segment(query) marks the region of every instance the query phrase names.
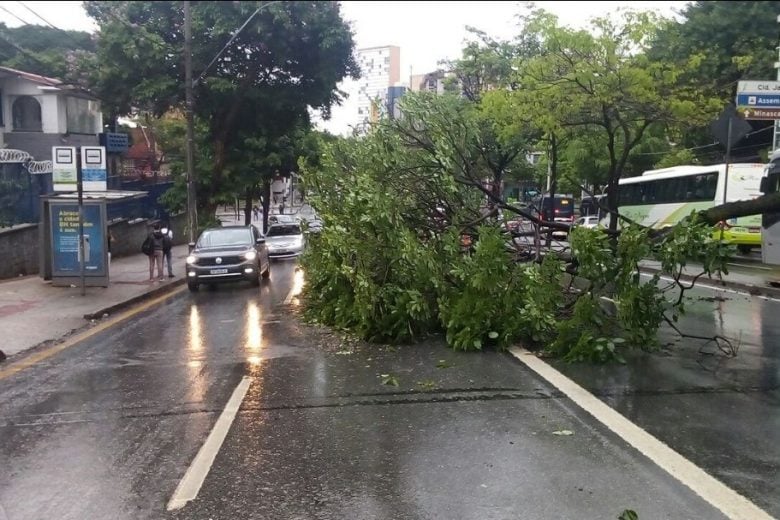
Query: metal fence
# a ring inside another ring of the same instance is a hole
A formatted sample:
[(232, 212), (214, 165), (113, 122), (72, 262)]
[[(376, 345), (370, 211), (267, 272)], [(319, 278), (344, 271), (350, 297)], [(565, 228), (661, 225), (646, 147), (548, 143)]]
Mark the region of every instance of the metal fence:
[[(27, 223), (37, 223), (40, 218), (40, 196), (52, 193), (53, 189), (51, 173), (46, 173), (31, 175), (22, 163), (0, 163), (0, 228)], [(174, 185), (169, 176), (151, 176), (117, 175), (108, 177), (108, 188), (112, 190), (137, 191), (147, 192), (146, 196), (138, 199), (114, 202), (108, 205), (108, 219), (132, 218), (168, 219), (170, 215), (165, 207), (160, 201), (160, 197)]]

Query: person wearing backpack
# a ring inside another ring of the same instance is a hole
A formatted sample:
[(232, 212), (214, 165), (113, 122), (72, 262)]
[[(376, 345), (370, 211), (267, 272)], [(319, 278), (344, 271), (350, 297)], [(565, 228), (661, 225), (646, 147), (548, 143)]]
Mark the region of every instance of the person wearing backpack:
[(157, 266), (157, 273), (159, 281), (163, 281), (163, 259), (166, 240), (170, 245), (170, 239), (164, 236), (161, 230), (159, 222), (153, 226), (153, 231), (147, 237), (142, 246), (142, 252), (148, 256), (149, 260), (149, 266), (150, 282), (155, 281), (154, 274), (154, 267)]
[(172, 245), (173, 233), (171, 229), (170, 230), (170, 225), (167, 225), (161, 229), (164, 239), (164, 245), (163, 252), (165, 261), (167, 265), (168, 277), (173, 279), (174, 275), (172, 269)]

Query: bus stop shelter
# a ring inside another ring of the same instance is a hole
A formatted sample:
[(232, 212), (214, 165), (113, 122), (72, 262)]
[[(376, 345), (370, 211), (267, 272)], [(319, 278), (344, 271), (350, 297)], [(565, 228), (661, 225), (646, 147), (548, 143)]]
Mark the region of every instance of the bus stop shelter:
[[(56, 193), (41, 197), (41, 226), (39, 256), (41, 276), (46, 280), (51, 280), (53, 286), (65, 286), (81, 284), (81, 265), (79, 247), (79, 211), (77, 193)], [(147, 192), (135, 191), (108, 190), (110, 191), (83, 192), (84, 270), (85, 285), (93, 287), (107, 287), (109, 282), (108, 257), (108, 233), (107, 206), (111, 204), (145, 197)]]

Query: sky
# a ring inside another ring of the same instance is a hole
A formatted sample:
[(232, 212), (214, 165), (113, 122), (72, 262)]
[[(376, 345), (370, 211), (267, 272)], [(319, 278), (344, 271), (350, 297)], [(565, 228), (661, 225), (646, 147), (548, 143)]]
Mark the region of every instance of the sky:
[[(419, 74), (435, 71), (440, 60), (457, 58), (467, 35), (466, 26), (473, 26), (498, 39), (509, 39), (516, 35), (516, 15), (523, 10), (525, 2), (499, 1), (458, 1), (442, 2), (420, 1), (344, 1), (342, 5), (342, 16), (352, 24), (357, 48), (392, 45), (401, 47), (401, 82), (408, 82), (410, 73)], [(83, 10), (80, 2), (25, 1), (0, 1), (0, 20), (13, 28), (23, 23), (4, 10), (10, 11), (27, 23), (43, 24), (25, 5), (59, 28), (93, 32), (97, 28)], [(671, 16), (689, 2), (681, 1), (596, 1), (584, 2), (562, 1), (541, 1), (534, 4), (555, 14), (562, 24), (580, 28), (586, 27), (589, 19), (610, 14), (621, 8), (652, 10), (662, 15)], [(356, 108), (348, 100), (343, 107), (334, 108), (332, 119), (321, 126), (334, 133), (344, 133)]]

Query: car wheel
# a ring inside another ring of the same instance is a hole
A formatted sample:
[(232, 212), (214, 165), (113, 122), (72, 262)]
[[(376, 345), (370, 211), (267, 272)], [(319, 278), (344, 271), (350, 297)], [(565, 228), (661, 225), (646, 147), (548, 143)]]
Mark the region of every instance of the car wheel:
[(268, 262), (267, 261), (267, 266), (266, 270), (262, 273), (262, 277), (266, 279), (268, 279), (269, 278), (271, 273), (270, 270), (270, 258)]
[(188, 282), (187, 285), (188, 285), (188, 289), (192, 292), (197, 292), (199, 289), (199, 284), (196, 282)]
[(751, 253), (752, 247), (747, 245), (738, 245), (737, 248), (739, 252), (740, 253), (744, 255), (748, 255)]

